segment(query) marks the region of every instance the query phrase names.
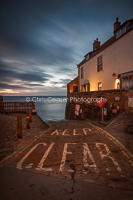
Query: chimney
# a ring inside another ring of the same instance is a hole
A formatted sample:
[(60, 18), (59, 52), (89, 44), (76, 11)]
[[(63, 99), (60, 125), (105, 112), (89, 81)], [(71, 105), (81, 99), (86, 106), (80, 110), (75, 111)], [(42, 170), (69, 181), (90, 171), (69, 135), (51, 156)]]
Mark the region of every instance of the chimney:
[(118, 18), (117, 16), (116, 21), (114, 24), (114, 32), (120, 27), (121, 23), (117, 21), (120, 19)]
[(99, 49), (100, 47), (100, 42), (99, 42), (97, 37), (95, 41), (94, 39), (93, 47), (93, 51)]

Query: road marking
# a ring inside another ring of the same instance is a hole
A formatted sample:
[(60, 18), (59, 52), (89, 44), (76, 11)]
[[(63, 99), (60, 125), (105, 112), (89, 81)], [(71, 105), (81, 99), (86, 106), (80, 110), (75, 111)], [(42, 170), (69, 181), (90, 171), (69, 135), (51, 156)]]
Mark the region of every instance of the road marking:
[(55, 135), (53, 134), (59, 135), (58, 129), (51, 134), (51, 135)]
[(73, 130), (73, 135), (82, 135), (80, 134), (76, 134), (76, 129)]
[(46, 146), (48, 144), (44, 143), (39, 143), (37, 144), (31, 148), (29, 152), (24, 156), (16, 166), (16, 168), (21, 169), (22, 169), (22, 164), (29, 155), (35, 150), (38, 145), (42, 145)]
[[(66, 155), (68, 154), (72, 154), (72, 152), (67, 152), (68, 144), (77, 144), (75, 143), (65, 143), (63, 152), (62, 157), (62, 158), (59, 171), (62, 172), (63, 171), (66, 159)], [(74, 173), (74, 170), (73, 171)]]
[[(67, 129), (65, 129), (62, 133), (63, 136), (69, 136), (71, 135), (66, 133), (69, 132), (69, 133), (71, 132)], [(87, 134), (87, 130), (90, 131), (92, 130), (88, 128), (83, 128), (83, 132), (86, 136)], [(59, 135), (59, 133), (60, 129), (58, 132), (58, 129), (56, 130), (50, 134), (52, 135), (56, 134), (54, 135)], [(74, 136), (79, 135), (83, 135), (81, 134), (76, 134), (76, 130), (79, 130), (77, 129), (73, 129), (73, 134)], [(80, 129), (80, 131), (81, 131), (81, 130)]]
[[(31, 142), (29, 142), (29, 145), (23, 148), (19, 149), (18, 149), (15, 151), (10, 155), (1, 160), (0, 163), (4, 162), (6, 160), (11, 157), (17, 152), (19, 151), (19, 153), (21, 153), (27, 148), (30, 146), (32, 145), (30, 144), (32, 144), (38, 139), (42, 136), (47, 132), (51, 131), (52, 128), (48, 128), (48, 129), (38, 136), (34, 136), (37, 137)], [(21, 150), (21, 151), (20, 152), (20, 150)]]
[[(96, 147), (98, 148), (100, 156), (101, 156), (102, 161), (104, 161), (105, 156), (106, 158), (110, 158), (116, 167), (119, 173), (120, 172), (122, 171), (117, 161), (111, 156), (108, 154), (112, 154), (111, 153), (107, 145), (102, 143), (96, 143)], [(107, 153), (105, 154), (103, 153), (100, 146), (102, 146), (102, 144), (105, 148)], [(106, 167), (106, 171), (109, 172), (110, 172), (109, 166), (107, 169)]]
[[(133, 158), (133, 154), (119, 141), (114, 137), (106, 131), (103, 130), (103, 129), (96, 126), (89, 122), (87, 123), (103, 133), (105, 135), (117, 145), (121, 150), (124, 156), (125, 156), (129, 159), (132, 159)], [(131, 160), (129, 160), (129, 161), (133, 168), (133, 161)]]
[(24, 168), (30, 169), (31, 167), (32, 169), (33, 163), (30, 163), (29, 165)]
[[(100, 173), (98, 168), (96, 164), (93, 156), (87, 144), (88, 143), (83, 143), (83, 164), (84, 168), (86, 167), (90, 167), (95, 169), (93, 170), (97, 173)], [(106, 162), (105, 158), (107, 158), (111, 159), (113, 163), (116, 167), (119, 173), (120, 172), (122, 171), (117, 161), (110, 155), (111, 153), (111, 152), (108, 147), (107, 144), (101, 143), (96, 143), (96, 146), (99, 151), (100, 156), (103, 162)], [(47, 168), (48, 167), (43, 167), (44, 163), (52, 148), (55, 143), (56, 142), (52, 142), (48, 148), (45, 152), (38, 165), (36, 169), (35, 167), (35, 170), (42, 171), (53, 171), (53, 169), (51, 167)], [(68, 152), (67, 149), (68, 149), (68, 145), (74, 145), (78, 143), (66, 143), (64, 144), (64, 148), (63, 150), (61, 163), (59, 169), (60, 172), (63, 172), (66, 161), (66, 157), (68, 154), (72, 154), (72, 152)], [(24, 157), (20, 160), (16, 166), (16, 168), (21, 169), (22, 169), (22, 165), (23, 163), (28, 157), (37, 147), (37, 146), (42, 145), (46, 146), (48, 144), (44, 143), (39, 143), (35, 145), (34, 145)], [(25, 168), (29, 169), (33, 167), (33, 163), (29, 163)], [(110, 168), (108, 167), (106, 167), (107, 174), (110, 175)], [(89, 164), (87, 160), (88, 156), (92, 164)], [(87, 174), (87, 170), (83, 169), (83, 173), (86, 174)], [(68, 172), (74, 172), (74, 170), (70, 169), (68, 169)], [(103, 145), (104, 149), (102, 147)], [(82, 155), (82, 152), (81, 153)], [(82, 166), (82, 163), (81, 164)]]
[[(96, 173), (99, 173), (99, 171), (93, 157), (87, 144), (85, 142), (83, 145), (83, 163), (84, 167), (93, 167)], [(87, 154), (88, 154), (90, 159), (93, 164), (89, 165), (87, 161)], [(85, 170), (84, 171), (85, 173)]]
[(87, 130), (91, 131), (92, 130), (88, 128), (84, 128), (83, 131), (86, 136), (87, 134), (86, 130)]
[(40, 162), (37, 167), (36, 170), (41, 171), (41, 170), (48, 171), (53, 171), (52, 168), (44, 168), (43, 165), (44, 162), (52, 148), (55, 143), (54, 141), (53, 143), (51, 143), (49, 147), (44, 154), (41, 160), (40, 161)]
[(65, 134), (66, 132), (70, 132), (66, 129), (65, 129), (62, 134), (62, 135), (69, 136), (71, 135), (69, 134)]

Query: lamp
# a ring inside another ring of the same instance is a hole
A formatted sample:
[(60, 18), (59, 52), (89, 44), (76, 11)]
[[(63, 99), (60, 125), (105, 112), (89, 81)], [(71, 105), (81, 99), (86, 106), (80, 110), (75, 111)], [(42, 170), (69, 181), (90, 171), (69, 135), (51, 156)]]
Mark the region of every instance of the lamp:
[(112, 76), (114, 77), (116, 74), (117, 73), (113, 73)]

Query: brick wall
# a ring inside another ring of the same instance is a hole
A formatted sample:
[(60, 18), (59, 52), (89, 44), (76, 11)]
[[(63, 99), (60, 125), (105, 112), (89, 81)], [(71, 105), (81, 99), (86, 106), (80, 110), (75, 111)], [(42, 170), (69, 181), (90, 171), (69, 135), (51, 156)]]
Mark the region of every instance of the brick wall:
[[(133, 91), (131, 90), (124, 89), (120, 90), (112, 90), (96, 91), (90, 92), (72, 93), (68, 93), (68, 100), (66, 106), (66, 118), (71, 119), (77, 118), (82, 119), (96, 119), (101, 120), (101, 114), (102, 110), (99, 107), (97, 103), (97, 99), (103, 97), (101, 98), (107, 99), (107, 101), (104, 107), (107, 108), (107, 118), (110, 118), (111, 116), (111, 110), (110, 105), (113, 104), (114, 108), (117, 108), (119, 112), (124, 110), (131, 114), (133, 114), (133, 107), (128, 107), (128, 98), (131, 97), (133, 98)], [(80, 105), (80, 109), (82, 109), (82, 113), (79, 114), (79, 116), (76, 116), (75, 113), (75, 104)]]
[(76, 77), (76, 78), (67, 84), (67, 96), (68, 94), (68, 93), (72, 93), (73, 91), (73, 86), (78, 86), (79, 88), (79, 77)]
[(0, 102), (3, 102), (3, 96), (0, 95)]
[(133, 115), (133, 107), (129, 107), (129, 103), (128, 102), (129, 98), (132, 98), (133, 100), (133, 90), (127, 90), (125, 94), (124, 108), (126, 112), (127, 112), (132, 115)]

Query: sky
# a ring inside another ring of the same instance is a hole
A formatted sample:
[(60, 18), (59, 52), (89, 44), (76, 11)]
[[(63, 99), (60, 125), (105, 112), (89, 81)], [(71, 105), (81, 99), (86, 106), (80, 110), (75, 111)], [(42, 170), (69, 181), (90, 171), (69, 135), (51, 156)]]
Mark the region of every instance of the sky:
[(133, 18), (133, 1), (131, 0), (86, 0), (1, 0), (0, 3), (0, 95), (7, 96), (24, 96), (28, 95), (45, 96), (55, 96), (59, 95), (62, 96), (67, 94), (67, 83), (69, 82), (78, 76), (78, 72), (77, 65), (84, 59), (84, 55), (93, 50), (93, 43), (96, 38), (98, 38), (102, 45), (108, 39), (113, 36), (113, 25), (116, 20), (116, 17), (119, 17), (119, 21), (123, 23), (127, 20)]

